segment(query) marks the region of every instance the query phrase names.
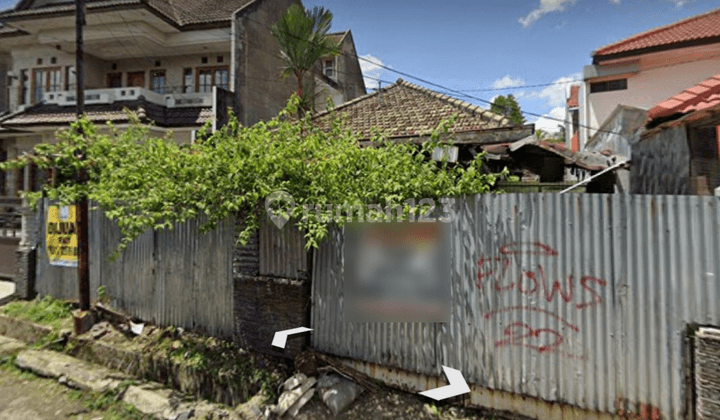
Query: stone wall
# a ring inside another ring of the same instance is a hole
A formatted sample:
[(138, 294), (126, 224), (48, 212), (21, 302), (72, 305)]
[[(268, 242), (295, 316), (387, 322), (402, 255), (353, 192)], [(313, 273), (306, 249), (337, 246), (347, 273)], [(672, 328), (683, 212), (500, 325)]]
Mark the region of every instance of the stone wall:
[(720, 419), (720, 330), (713, 328), (700, 328), (695, 335), (695, 352), (694, 356), (695, 370), (696, 419), (700, 420), (715, 419)]

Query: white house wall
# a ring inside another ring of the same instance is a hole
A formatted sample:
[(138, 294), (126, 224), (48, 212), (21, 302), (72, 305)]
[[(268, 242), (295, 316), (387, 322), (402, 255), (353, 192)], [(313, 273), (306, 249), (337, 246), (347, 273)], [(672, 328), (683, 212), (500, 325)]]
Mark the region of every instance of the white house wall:
[[(628, 77), (626, 90), (587, 94), (588, 113), (581, 110), (581, 115), (585, 115), (583, 123), (593, 129), (580, 131), (585, 133), (581, 140), (583, 146), (588, 139), (613, 111), (620, 104), (633, 106), (648, 109), (676, 94), (720, 72), (720, 58), (715, 58), (644, 70), (635, 75)], [(590, 81), (585, 83), (586, 92), (589, 92)]]

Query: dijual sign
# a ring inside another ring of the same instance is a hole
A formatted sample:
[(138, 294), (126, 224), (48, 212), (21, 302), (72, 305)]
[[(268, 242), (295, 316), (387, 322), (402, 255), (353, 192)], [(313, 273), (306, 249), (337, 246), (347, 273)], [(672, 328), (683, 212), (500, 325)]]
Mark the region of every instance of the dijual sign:
[(77, 234), (78, 230), (76, 214), (76, 206), (50, 205), (47, 210), (46, 225), (46, 251), (51, 265), (70, 267), (77, 267), (78, 261), (78, 238)]

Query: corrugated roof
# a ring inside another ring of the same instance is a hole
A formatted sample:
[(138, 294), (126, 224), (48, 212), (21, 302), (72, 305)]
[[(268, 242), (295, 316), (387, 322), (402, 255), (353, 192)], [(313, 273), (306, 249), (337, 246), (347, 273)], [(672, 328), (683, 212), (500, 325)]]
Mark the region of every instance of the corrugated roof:
[(669, 46), (680, 43), (698, 40), (720, 37), (720, 8), (706, 13), (698, 15), (667, 25), (651, 29), (614, 43), (601, 47), (593, 52), (593, 57), (609, 55), (654, 47)]
[(720, 105), (720, 74), (718, 74), (656, 105), (648, 113), (647, 122), (661, 118), (669, 117), (676, 114), (686, 114), (694, 111), (698, 111), (708, 109)]
[[(159, 127), (186, 127), (199, 126), (211, 120), (213, 116), (211, 107), (169, 108), (142, 100), (116, 102), (112, 104), (96, 104), (86, 105), (86, 115), (94, 123), (104, 123), (108, 121), (119, 123), (129, 121), (128, 111), (136, 113), (142, 122), (152, 122)], [(53, 104), (40, 104), (13, 115), (1, 121), (0, 126), (7, 128), (17, 128), (35, 125), (62, 125), (76, 120), (75, 106), (60, 106)]]
[[(452, 131), (457, 132), (483, 130), (513, 126), (509, 119), (469, 103), (399, 79), (395, 83), (370, 94), (362, 96), (339, 106), (334, 109), (340, 115), (347, 114), (347, 126), (363, 138), (371, 138), (373, 128), (379, 129), (389, 137), (408, 137), (428, 135), (443, 121), (454, 115), (457, 116)], [(329, 124), (330, 115), (326, 110), (314, 116), (314, 120), (322, 125)]]

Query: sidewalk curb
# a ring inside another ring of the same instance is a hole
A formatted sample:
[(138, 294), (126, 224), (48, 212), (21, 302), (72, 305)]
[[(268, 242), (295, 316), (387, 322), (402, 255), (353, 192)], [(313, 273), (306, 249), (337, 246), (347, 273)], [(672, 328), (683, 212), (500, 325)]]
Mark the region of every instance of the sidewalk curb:
[(39, 376), (55, 379), (69, 387), (99, 393), (120, 389), (129, 379), (141, 384), (128, 386), (121, 397), (123, 401), (134, 406), (139, 411), (163, 420), (174, 420), (179, 418), (200, 419), (205, 418), (235, 420), (254, 419), (265, 397), (259, 394), (246, 403), (232, 409), (227, 409), (219, 405), (196, 399), (166, 387), (158, 383), (141, 381), (129, 375), (55, 351), (28, 349), (26, 344), (18, 340), (0, 335), (0, 358), (4, 357), (15, 356), (15, 363), (19, 368), (33, 372)]

